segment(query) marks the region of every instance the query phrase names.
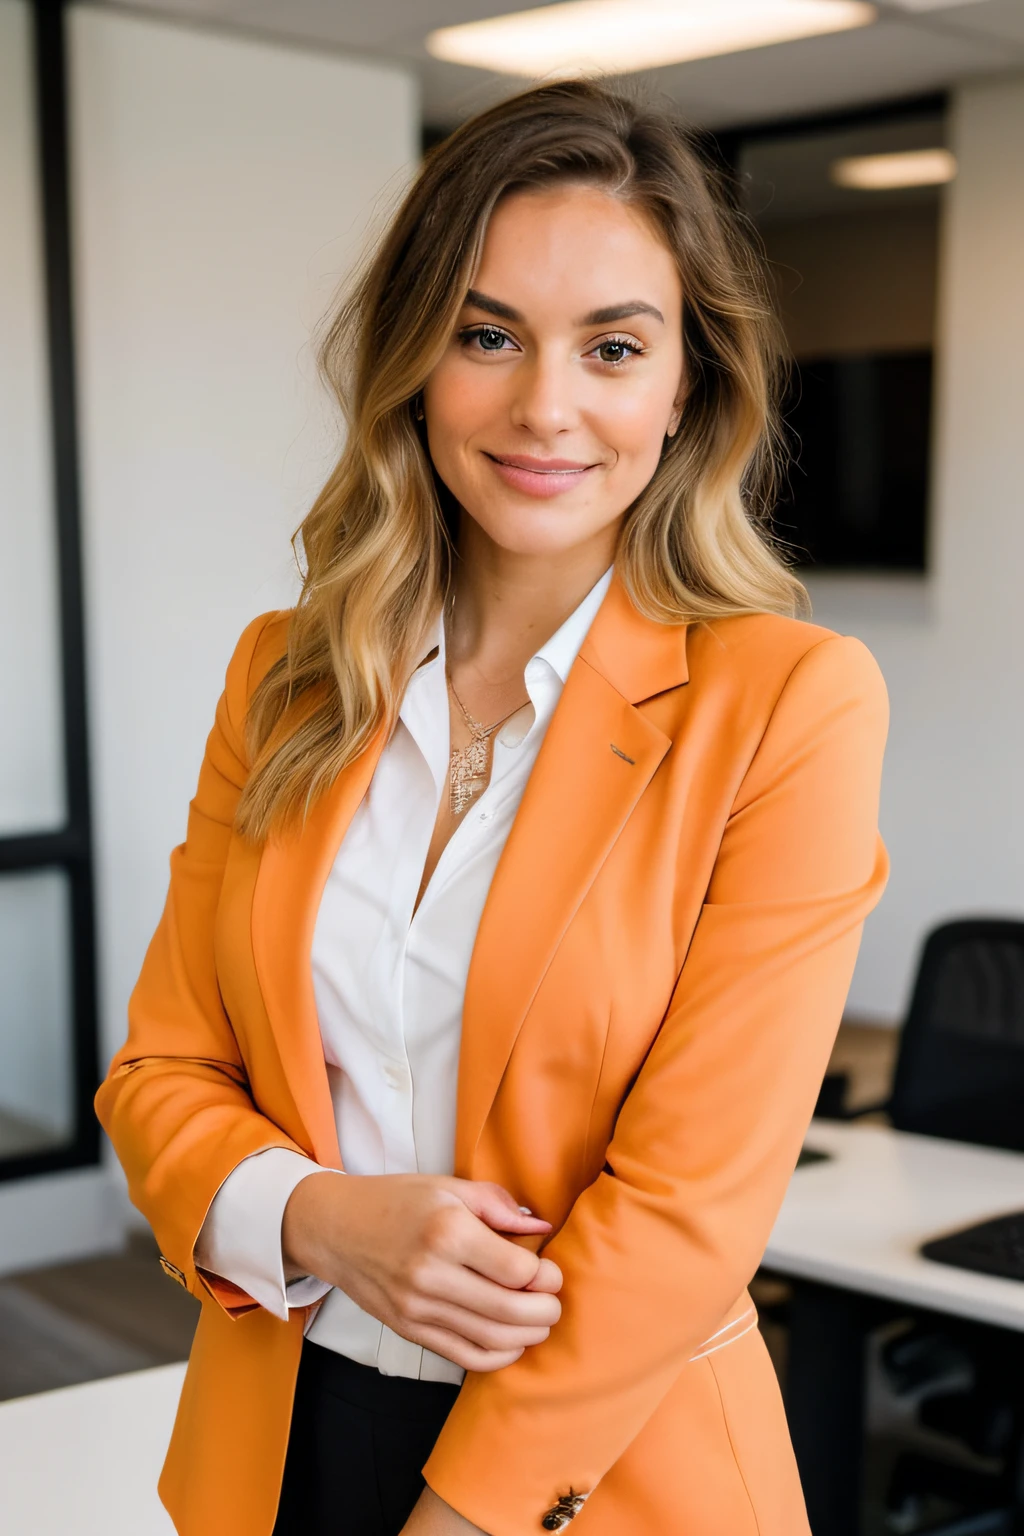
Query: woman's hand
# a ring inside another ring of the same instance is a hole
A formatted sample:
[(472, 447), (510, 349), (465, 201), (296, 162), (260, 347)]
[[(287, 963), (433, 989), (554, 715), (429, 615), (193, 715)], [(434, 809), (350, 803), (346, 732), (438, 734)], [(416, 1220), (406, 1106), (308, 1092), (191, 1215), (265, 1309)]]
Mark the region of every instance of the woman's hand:
[(561, 1314), (557, 1294), (563, 1279), (556, 1265), (500, 1235), (546, 1235), (551, 1224), (522, 1212), (509, 1193), (495, 1184), (423, 1175), (342, 1176), (324, 1173), (303, 1178), (291, 1196), (283, 1216), (282, 1237), (286, 1267), (295, 1273), (311, 1274), (338, 1288), (397, 1333), (471, 1371), (495, 1371), (517, 1360), (528, 1346), (543, 1341)]

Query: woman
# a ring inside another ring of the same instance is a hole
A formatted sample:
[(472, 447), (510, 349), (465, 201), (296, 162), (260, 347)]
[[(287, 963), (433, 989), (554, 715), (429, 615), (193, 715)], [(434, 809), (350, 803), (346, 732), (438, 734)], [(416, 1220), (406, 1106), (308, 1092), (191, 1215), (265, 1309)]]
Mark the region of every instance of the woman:
[(589, 83), (535, 89), (473, 120), (433, 152), (325, 346), (325, 366), (348, 411), (348, 445), (300, 532), (306, 572), (298, 608), (251, 624), (233, 655), (163, 917), (132, 1000), (130, 1035), (98, 1097), (99, 1111), (173, 1274), (204, 1303), (161, 1491), (183, 1536), (403, 1532), (407, 1536), (512, 1536), (580, 1524), (591, 1535), (794, 1536), (808, 1529), (781, 1403), (747, 1292), (800, 1147), (848, 988), (863, 918), (880, 896), (886, 865), (875, 828), (886, 697), (864, 647), (793, 619), (803, 593), (757, 526), (770, 489), (779, 348), (756, 259), (711, 177), (675, 126)]

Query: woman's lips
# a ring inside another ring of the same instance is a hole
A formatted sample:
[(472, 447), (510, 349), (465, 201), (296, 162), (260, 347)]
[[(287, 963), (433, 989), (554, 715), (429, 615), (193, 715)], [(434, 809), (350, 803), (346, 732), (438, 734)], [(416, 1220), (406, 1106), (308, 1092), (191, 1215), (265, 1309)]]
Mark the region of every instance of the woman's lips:
[(515, 455), (500, 456), (488, 454), (487, 456), (504, 482), (514, 489), (539, 498), (551, 498), (578, 486), (589, 472), (598, 467), (597, 465), (559, 459), (544, 460)]

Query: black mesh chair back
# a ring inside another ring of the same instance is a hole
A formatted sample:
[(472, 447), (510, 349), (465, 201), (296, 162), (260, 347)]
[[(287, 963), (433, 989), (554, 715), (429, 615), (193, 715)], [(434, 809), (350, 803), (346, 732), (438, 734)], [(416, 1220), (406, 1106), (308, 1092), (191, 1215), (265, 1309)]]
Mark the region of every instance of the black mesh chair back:
[(898, 1129), (1024, 1152), (1024, 921), (982, 918), (952, 922), (935, 929), (926, 941), (901, 1042), (889, 1110), (893, 1125)]

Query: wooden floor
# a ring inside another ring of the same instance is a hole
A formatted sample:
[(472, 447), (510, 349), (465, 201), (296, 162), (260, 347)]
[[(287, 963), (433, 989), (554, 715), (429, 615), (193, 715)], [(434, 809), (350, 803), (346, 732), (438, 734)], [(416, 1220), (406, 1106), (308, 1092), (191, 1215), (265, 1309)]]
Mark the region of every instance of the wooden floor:
[(0, 1280), (0, 1400), (184, 1359), (188, 1353), (198, 1313), (198, 1303), (182, 1288), (167, 1278), (158, 1265), (156, 1245), (148, 1235), (139, 1235), (120, 1253), (15, 1275)]

